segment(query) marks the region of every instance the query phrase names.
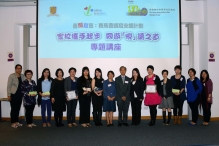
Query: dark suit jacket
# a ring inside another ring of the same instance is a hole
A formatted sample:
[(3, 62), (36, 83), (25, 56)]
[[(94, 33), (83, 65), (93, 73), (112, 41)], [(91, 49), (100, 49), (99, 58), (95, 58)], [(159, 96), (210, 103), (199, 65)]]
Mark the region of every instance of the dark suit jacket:
[[(72, 90), (71, 89), (71, 80), (70, 76), (68, 77), (66, 77), (65, 80), (65, 85), (64, 83), (65, 88), (65, 92)], [(77, 96), (78, 94), (77, 89), (77, 85), (76, 87), (76, 91), (75, 92)], [(77, 84), (77, 79), (79, 78), (75, 77), (75, 81)]]
[(160, 91), (161, 89), (160, 94), (161, 92), (161, 97), (163, 97), (167, 98), (171, 96), (172, 96), (172, 83), (170, 79), (167, 79), (166, 85), (165, 90), (166, 88), (166, 95), (162, 94), (164, 93), (163, 90), (163, 84), (164, 84), (162, 79), (161, 81), (161, 86)]
[[(155, 81), (156, 89), (159, 95), (161, 95), (160, 91), (161, 85), (161, 84), (159, 76), (156, 75), (155, 78), (156, 76), (154, 83)], [(147, 77), (146, 79), (147, 75), (144, 79), (144, 89), (145, 91), (146, 87)]]
[(144, 89), (144, 85), (143, 78), (142, 78), (138, 80), (137, 80), (135, 84), (133, 85), (131, 80), (131, 87), (130, 92), (131, 100), (134, 100), (135, 99), (134, 95), (134, 91), (136, 94), (138, 99), (143, 99)]
[[(115, 78), (117, 79), (115, 79), (116, 85), (116, 93), (117, 91), (116, 95), (116, 99), (117, 101), (121, 101), (123, 96), (124, 96), (127, 98), (125, 99), (130, 101), (130, 84), (131, 86), (130, 81), (130, 77), (129, 79), (126, 75), (125, 77), (125, 81), (123, 85), (123, 81), (121, 75)], [(126, 82), (128, 83), (125, 83)]]

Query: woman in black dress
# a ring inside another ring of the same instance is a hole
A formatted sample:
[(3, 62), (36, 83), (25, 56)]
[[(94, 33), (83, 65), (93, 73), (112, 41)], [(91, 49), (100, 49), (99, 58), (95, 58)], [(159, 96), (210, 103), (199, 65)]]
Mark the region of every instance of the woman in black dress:
[(103, 81), (104, 79), (102, 77), (102, 73), (101, 69), (97, 68), (96, 70), (95, 68), (95, 75), (94, 80), (93, 78), (91, 85), (92, 83), (92, 96), (93, 112), (93, 119), (95, 123), (96, 126), (101, 126), (103, 125), (101, 121), (102, 117), (103, 98)]
[(56, 78), (52, 81), (50, 95), (52, 103), (52, 109), (54, 112), (54, 116), (56, 124), (57, 127), (64, 126), (64, 124), (62, 122), (63, 115), (63, 111), (66, 111), (66, 97), (64, 85), (64, 77), (63, 79), (64, 74), (63, 70), (59, 68), (59, 69), (56, 70), (56, 74), (55, 72), (57, 78)]
[(78, 96), (80, 108), (80, 115), (79, 122), (83, 127), (87, 127), (91, 126), (90, 123), (90, 113), (91, 95), (91, 82), (92, 80), (89, 73), (89, 68), (87, 67), (83, 67), (82, 72), (82, 76), (78, 78), (77, 85)]

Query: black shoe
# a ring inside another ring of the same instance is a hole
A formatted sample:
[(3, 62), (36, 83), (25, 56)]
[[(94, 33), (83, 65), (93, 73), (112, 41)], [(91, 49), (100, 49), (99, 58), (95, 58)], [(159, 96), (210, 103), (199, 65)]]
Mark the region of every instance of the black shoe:
[(114, 126), (113, 122), (111, 125), (110, 123), (110, 126)]
[(155, 122), (150, 122), (152, 123), (148, 126), (154, 126), (155, 124)]
[(101, 124), (100, 122), (98, 126), (103, 126), (102, 122)]
[(97, 122), (94, 124), (97, 126), (101, 125)]
[(107, 127), (110, 127), (111, 125), (112, 124), (107, 124)]
[(131, 125), (137, 125), (135, 123), (131, 123)]
[(167, 125), (171, 124), (170, 123), (169, 120), (166, 124)]
[(152, 121), (151, 121), (147, 124), (150, 125), (151, 125)]
[(60, 127), (59, 123), (56, 123), (56, 127)]
[(118, 127), (122, 127), (122, 123), (120, 123), (119, 122)]
[(61, 127), (65, 125), (63, 123), (59, 123), (59, 127), (60, 125)]
[(129, 124), (127, 123), (123, 123), (124, 126), (129, 126)]

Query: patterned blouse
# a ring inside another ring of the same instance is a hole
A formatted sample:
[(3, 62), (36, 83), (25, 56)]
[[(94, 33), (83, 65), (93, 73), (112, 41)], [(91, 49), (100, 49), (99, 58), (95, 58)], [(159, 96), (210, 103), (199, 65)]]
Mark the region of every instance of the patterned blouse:
[(28, 96), (29, 92), (33, 91), (37, 91), (37, 87), (36, 84), (34, 80), (30, 80), (32, 81), (30, 82), (26, 79), (22, 82), (21, 87), (21, 91), (23, 95), (23, 104), (24, 106), (31, 105), (35, 105), (36, 103), (36, 96)]

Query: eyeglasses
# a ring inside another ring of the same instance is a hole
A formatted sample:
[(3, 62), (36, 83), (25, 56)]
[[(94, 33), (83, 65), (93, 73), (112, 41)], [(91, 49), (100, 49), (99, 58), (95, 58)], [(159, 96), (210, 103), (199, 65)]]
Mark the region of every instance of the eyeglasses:
[(21, 68), (15, 68), (18, 69), (23, 69)]
[(33, 75), (31, 74), (25, 74), (28, 75)]

